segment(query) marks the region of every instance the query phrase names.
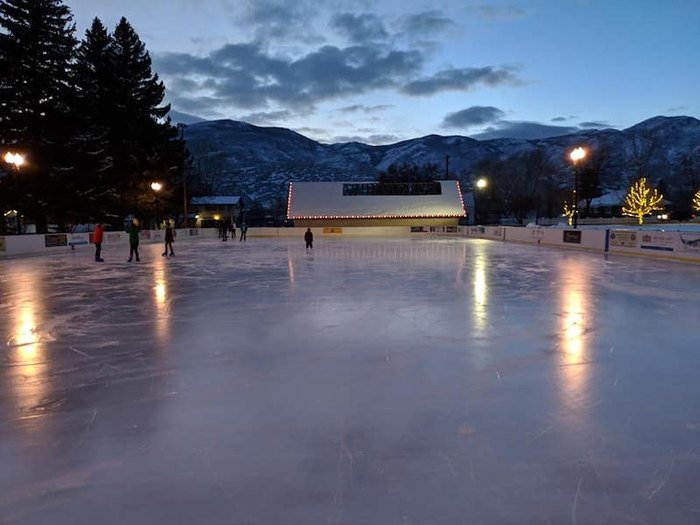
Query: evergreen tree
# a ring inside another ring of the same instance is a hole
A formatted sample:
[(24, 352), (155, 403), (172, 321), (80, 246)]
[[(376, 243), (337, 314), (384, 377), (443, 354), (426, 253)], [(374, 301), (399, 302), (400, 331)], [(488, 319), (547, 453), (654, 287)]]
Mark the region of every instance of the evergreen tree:
[(169, 105), (161, 106), (165, 93), (165, 86), (151, 70), (151, 59), (139, 37), (126, 19), (122, 18), (113, 32), (109, 50), (112, 72), (110, 96), (111, 103), (110, 120), (110, 139), (116, 190), (121, 198), (122, 212), (135, 212), (149, 207), (153, 212), (155, 198), (150, 189), (150, 183), (156, 179), (164, 183), (166, 189), (171, 189), (181, 172), (184, 158), (184, 144), (177, 136), (177, 131), (165, 117), (171, 109)]
[(113, 75), (109, 52), (111, 37), (99, 18), (95, 18), (91, 27), (86, 33), (76, 52), (76, 61), (74, 69), (75, 103), (74, 110), (78, 124), (71, 145), (73, 172), (72, 180), (78, 205), (73, 206), (77, 220), (85, 221), (98, 219), (104, 214), (114, 210), (114, 182), (110, 175), (112, 164), (111, 154), (109, 146), (110, 118), (112, 105), (111, 94)]
[(16, 192), (1, 192), (24, 212), (34, 216), (40, 231), (44, 229), (47, 215), (56, 212), (56, 197), (64, 193), (63, 176), (65, 172), (64, 146), (71, 102), (71, 89), (69, 67), (76, 42), (73, 35), (75, 30), (70, 11), (60, 0), (0, 0), (0, 144), (18, 149), (27, 156), (28, 162), (16, 179)]

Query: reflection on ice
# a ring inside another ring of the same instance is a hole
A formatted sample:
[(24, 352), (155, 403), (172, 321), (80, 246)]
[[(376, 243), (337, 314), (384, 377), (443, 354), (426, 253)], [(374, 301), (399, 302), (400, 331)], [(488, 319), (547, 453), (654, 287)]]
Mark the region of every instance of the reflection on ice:
[(166, 258), (162, 257), (154, 261), (153, 280), (154, 284), (153, 287), (156, 315), (156, 334), (157, 340), (161, 343), (167, 342), (169, 337), (170, 319), (170, 309), (168, 299), (168, 294), (166, 272)]
[(12, 328), (7, 344), (13, 369), (13, 373), (9, 383), (22, 417), (33, 418), (36, 414), (32, 413), (33, 409), (41, 405), (47, 392), (48, 357), (44, 343), (52, 339), (51, 335), (43, 332), (38, 324), (40, 320), (45, 321), (43, 312), (42, 295), (36, 284), (36, 277), (32, 272), (24, 270), (21, 266), (17, 266), (9, 276), (8, 282), (10, 289), (11, 304), (8, 311)]
[(588, 363), (587, 328), (591, 314), (590, 307), (591, 302), (590, 297), (591, 291), (590, 278), (584, 260), (573, 258), (563, 262), (560, 267), (559, 307), (561, 312), (560, 321), (561, 379), (562, 395), (568, 405), (573, 409), (587, 403), (589, 398), (588, 385), (592, 365)]

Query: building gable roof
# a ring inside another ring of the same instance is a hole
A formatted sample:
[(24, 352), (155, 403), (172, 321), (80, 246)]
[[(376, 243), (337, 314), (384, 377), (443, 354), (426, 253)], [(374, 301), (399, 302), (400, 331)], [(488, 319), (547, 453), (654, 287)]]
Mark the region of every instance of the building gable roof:
[(437, 181), (441, 187), (441, 193), (437, 195), (352, 195), (344, 194), (343, 185), (373, 184), (377, 183), (339, 182), (293, 182), (289, 184), (288, 201), (288, 219), (339, 219), (382, 218), (435, 218), (460, 217), (465, 215), (464, 207), (458, 181)]

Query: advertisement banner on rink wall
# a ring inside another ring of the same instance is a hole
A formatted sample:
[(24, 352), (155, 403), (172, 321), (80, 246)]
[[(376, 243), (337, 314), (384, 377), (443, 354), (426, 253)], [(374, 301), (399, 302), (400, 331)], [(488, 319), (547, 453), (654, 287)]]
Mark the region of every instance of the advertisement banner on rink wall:
[(674, 234), (666, 232), (641, 232), (641, 243), (640, 248), (649, 250), (666, 251), (674, 251)]
[(344, 230), (340, 227), (324, 227), (323, 230), (323, 234), (342, 234)]
[(5, 237), (0, 237), (0, 252), (5, 252), (6, 250), (6, 248)]
[(139, 234), (140, 240), (150, 240), (151, 238), (151, 231), (147, 230), (141, 230)]
[(46, 234), (44, 237), (45, 247), (63, 247), (68, 245), (67, 234)]
[(68, 244), (73, 247), (76, 246), (85, 245), (89, 244), (90, 239), (91, 241), (92, 234), (84, 233), (73, 233), (75, 234), (70, 234), (70, 236)]
[(611, 246), (615, 246), (633, 248), (637, 248), (638, 232), (618, 231), (610, 231), (609, 242)]
[(696, 234), (692, 234), (680, 233), (679, 237), (681, 245), (681, 250), (685, 252), (691, 252), (700, 253), (700, 235)]
[(566, 243), (581, 244), (582, 234), (581, 230), (563, 230), (563, 242)]
[(192, 237), (198, 236), (199, 234), (199, 230), (197, 229), (190, 229), (189, 231), (189, 235)]
[(108, 232), (104, 234), (104, 241), (108, 243), (117, 243), (121, 240), (122, 236), (121, 233), (117, 232)]

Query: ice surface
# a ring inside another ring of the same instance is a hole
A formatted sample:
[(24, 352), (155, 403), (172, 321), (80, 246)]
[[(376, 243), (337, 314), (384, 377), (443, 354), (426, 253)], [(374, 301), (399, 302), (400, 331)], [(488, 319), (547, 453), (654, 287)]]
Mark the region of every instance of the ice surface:
[(700, 275), (698, 266), (464, 239), (330, 239), (318, 234), (312, 254), (305, 251), (302, 239), (249, 239), (247, 243), (208, 241), (175, 244), (176, 257), (161, 258), (159, 245), (142, 246), (142, 263), (126, 263), (127, 252), (105, 247), (105, 264), (93, 263), (89, 252), (0, 261), (0, 524), (216, 524), (697, 523), (700, 519), (700, 349), (698, 334)]

